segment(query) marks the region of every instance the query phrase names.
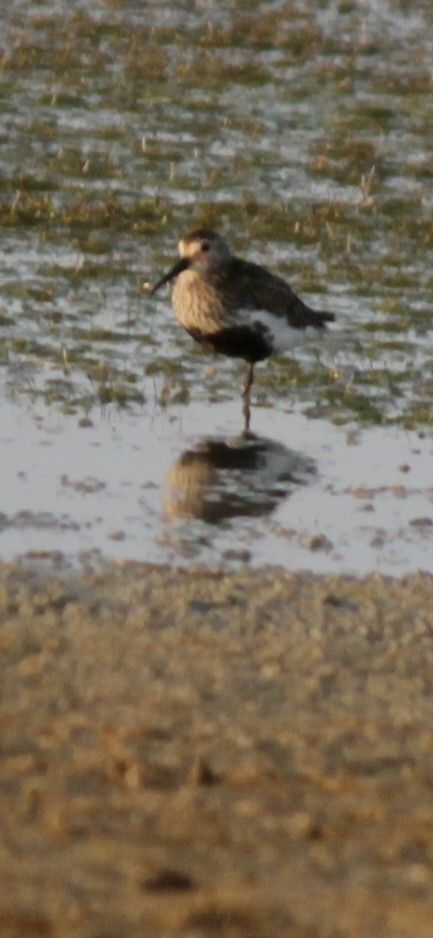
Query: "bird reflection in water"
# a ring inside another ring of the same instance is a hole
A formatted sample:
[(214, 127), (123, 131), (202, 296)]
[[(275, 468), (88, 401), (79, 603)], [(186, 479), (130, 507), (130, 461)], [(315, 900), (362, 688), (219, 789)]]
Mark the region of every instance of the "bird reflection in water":
[(290, 493), (313, 479), (316, 469), (313, 461), (275, 441), (245, 433), (241, 436), (230, 439), (220, 438), (204, 438), (195, 447), (185, 451), (167, 473), (164, 486), (164, 509), (167, 516), (183, 518), (196, 518), (213, 525), (238, 516), (260, 517), (271, 513)]

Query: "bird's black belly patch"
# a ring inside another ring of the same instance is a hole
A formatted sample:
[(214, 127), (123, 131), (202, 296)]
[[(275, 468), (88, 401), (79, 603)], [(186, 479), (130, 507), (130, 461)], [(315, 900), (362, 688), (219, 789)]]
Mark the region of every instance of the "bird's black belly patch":
[(273, 348), (272, 343), (263, 332), (246, 326), (223, 328), (215, 333), (207, 334), (197, 329), (188, 329), (189, 334), (204, 347), (231, 357), (238, 357), (251, 362), (260, 361), (272, 354)]

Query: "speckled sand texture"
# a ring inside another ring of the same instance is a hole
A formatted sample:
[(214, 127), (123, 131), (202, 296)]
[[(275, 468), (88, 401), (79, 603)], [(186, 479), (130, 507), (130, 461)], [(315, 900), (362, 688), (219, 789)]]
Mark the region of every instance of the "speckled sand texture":
[(313, 938), (317, 937), (432, 938), (433, 926), (433, 577), (416, 574), (399, 582), (375, 576), (362, 580), (286, 573), (273, 569), (232, 573), (195, 567), (188, 572), (131, 564), (61, 578), (10, 565), (0, 566), (0, 642), (2, 665), (0, 721), (1, 759), (0, 938), (148, 938), (216, 938)]

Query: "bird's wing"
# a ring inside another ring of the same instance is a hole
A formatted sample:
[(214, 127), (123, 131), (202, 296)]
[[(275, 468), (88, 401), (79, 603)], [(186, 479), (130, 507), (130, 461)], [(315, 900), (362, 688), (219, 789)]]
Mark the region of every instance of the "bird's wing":
[(279, 317), (284, 318), (292, 328), (304, 328), (309, 325), (319, 327), (323, 326), (324, 322), (334, 319), (333, 314), (316, 312), (308, 307), (295, 293), (289, 285), (280, 277), (272, 274), (264, 267), (235, 257), (232, 258), (225, 277), (225, 287), (226, 295), (233, 309), (265, 310)]

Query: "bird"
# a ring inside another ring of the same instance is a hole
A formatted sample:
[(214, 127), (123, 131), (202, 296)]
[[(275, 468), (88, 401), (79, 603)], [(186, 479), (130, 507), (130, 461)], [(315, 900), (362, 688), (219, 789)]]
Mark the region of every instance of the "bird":
[(297, 295), (283, 278), (270, 272), (265, 266), (237, 257), (232, 253), (225, 239), (217, 232), (204, 228), (197, 228), (183, 235), (178, 244), (180, 260), (150, 288), (150, 295), (154, 294), (164, 285), (173, 281), (172, 304), (177, 319), (193, 339), (207, 349), (232, 357), (244, 359), (248, 366), (243, 391), (245, 419), (249, 421), (249, 403), (255, 364), (274, 354), (279, 354), (290, 349), (312, 331), (323, 333), (327, 323), (335, 320), (334, 313), (312, 309)]

